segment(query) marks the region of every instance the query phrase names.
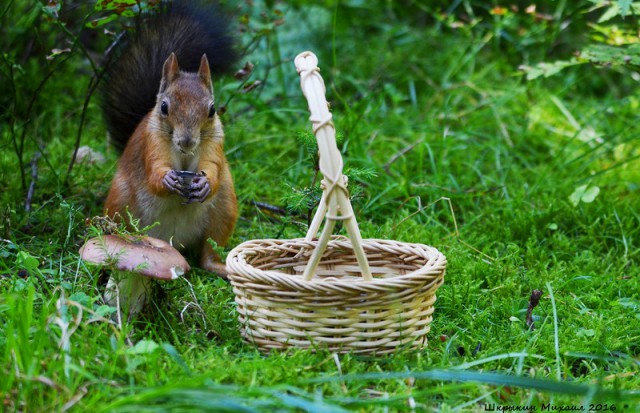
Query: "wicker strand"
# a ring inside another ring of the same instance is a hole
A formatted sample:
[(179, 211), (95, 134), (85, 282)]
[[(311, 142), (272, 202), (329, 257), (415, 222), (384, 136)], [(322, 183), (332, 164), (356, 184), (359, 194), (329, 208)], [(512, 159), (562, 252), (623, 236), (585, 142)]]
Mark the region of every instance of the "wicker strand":
[(350, 202), (345, 180), (342, 173), (343, 167), (343, 162), (335, 140), (335, 129), (325, 96), (326, 90), (323, 78), (320, 76), (317, 57), (312, 52), (302, 52), (294, 60), (297, 71), (300, 75), (301, 88), (308, 102), (311, 115), (310, 119), (313, 124), (313, 130), (317, 139), (320, 156), (319, 167), (325, 179), (325, 186), (322, 199), (325, 203), (317, 210), (306, 238), (311, 239), (318, 230), (320, 222), (325, 218), (325, 226), (319, 238), (319, 242), (310, 259), (304, 274), (305, 280), (311, 280), (325, 250), (337, 220), (343, 220), (345, 228), (353, 243), (353, 246), (363, 279), (371, 282), (372, 278), (367, 258), (362, 248), (362, 239), (354, 213)]

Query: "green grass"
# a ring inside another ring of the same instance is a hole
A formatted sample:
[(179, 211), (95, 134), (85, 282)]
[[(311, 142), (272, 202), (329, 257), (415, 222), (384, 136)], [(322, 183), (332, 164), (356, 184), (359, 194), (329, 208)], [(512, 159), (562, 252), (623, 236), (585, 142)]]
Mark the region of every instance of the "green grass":
[[(293, 192), (312, 185), (314, 166), (297, 136), (309, 130), (308, 114), (291, 58), (308, 47), (318, 53), (347, 168), (373, 171), (349, 182), (359, 192), (353, 201), (363, 236), (434, 245), (448, 257), (447, 276), (438, 296), (428, 347), (421, 351), (399, 350), (392, 355), (379, 357), (292, 350), (264, 356), (240, 337), (230, 285), (200, 270), (166, 288), (149, 313), (132, 325), (116, 326), (102, 302), (100, 272), (79, 261), (78, 248), (91, 233), (84, 219), (100, 214), (117, 157), (106, 144), (98, 107), (92, 102), (82, 142), (107, 155), (104, 165), (76, 165), (67, 186), (63, 185), (87, 82), (70, 82), (88, 70), (79, 58), (62, 67), (43, 91), (42, 100), (28, 126), (27, 164), (38, 142), (43, 147), (32, 211), (24, 212), (25, 192), (21, 189), (6, 117), (1, 125), (0, 221), (0, 411), (411, 411), (484, 411), (485, 405), (516, 406), (613, 406), (619, 411), (640, 411), (640, 147), (638, 121), (640, 96), (630, 75), (588, 66), (570, 69), (556, 77), (525, 82), (516, 70), (522, 56), (498, 41), (491, 27), (454, 31), (435, 25), (408, 26), (406, 15), (389, 16), (385, 8), (366, 20), (358, 8), (315, 7), (322, 12), (307, 18), (315, 37), (293, 23), (298, 9), (287, 10), (286, 23), (260, 42), (249, 58), (256, 66), (255, 79), (267, 79), (263, 88), (245, 95), (233, 95), (239, 83), (219, 78), (216, 88), (219, 102), (233, 97), (224, 118), (227, 150), (242, 212), (230, 246), (252, 239), (300, 237), (307, 231), (305, 216), (271, 216), (253, 205), (257, 201), (285, 207)], [(535, 329), (530, 332), (524, 322), (529, 296), (534, 288), (544, 291), (540, 304), (534, 311)], [(572, 203), (571, 195), (582, 185), (600, 188), (593, 202)], [(355, 34), (342, 19), (363, 19), (369, 29)], [(616, 93), (608, 93), (607, 84), (616, 84)]]

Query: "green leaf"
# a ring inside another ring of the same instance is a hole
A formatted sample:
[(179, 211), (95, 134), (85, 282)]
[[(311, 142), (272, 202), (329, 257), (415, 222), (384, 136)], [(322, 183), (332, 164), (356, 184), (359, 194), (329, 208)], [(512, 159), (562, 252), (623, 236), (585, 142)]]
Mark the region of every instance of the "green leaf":
[(114, 311), (117, 311), (116, 307), (114, 307), (106, 305), (101, 305), (97, 307), (96, 307), (94, 311), (95, 311), (95, 317), (93, 318), (103, 317), (107, 317), (111, 314), (116, 312)]
[(69, 298), (69, 300), (74, 301), (86, 307), (89, 307), (91, 303), (91, 299), (86, 293), (79, 291), (81, 292), (76, 292), (72, 294)]
[(580, 57), (587, 60), (592, 63), (598, 64), (615, 65), (626, 65), (630, 64), (640, 66), (640, 44), (635, 44), (628, 46), (613, 46), (600, 44), (598, 45), (591, 45), (582, 50), (580, 54)]
[(175, 347), (168, 343), (163, 343), (161, 346), (164, 351), (182, 368), (187, 375), (191, 375), (191, 371), (180, 354), (175, 348)]
[(600, 192), (600, 188), (596, 186), (587, 189), (584, 193), (581, 198), (582, 202), (587, 203), (592, 203)]
[(52, 60), (61, 55), (72, 52), (70, 48), (61, 49), (55, 48), (53, 49), (52, 49), (50, 54), (46, 56), (47, 61), (48, 60)]
[(630, 12), (632, 1), (633, 0), (618, 0), (618, 5), (620, 10), (620, 14), (622, 17), (626, 17)]
[(113, 14), (93, 20), (86, 23), (86, 27), (91, 28), (96, 28), (100, 27), (117, 19), (118, 15), (116, 14)]
[(48, 1), (46, 6), (42, 6), (42, 9), (45, 14), (46, 15), (50, 18), (54, 19), (58, 19), (60, 8), (61, 10), (61, 2), (59, 1)]
[(640, 302), (637, 301), (632, 298), (628, 297), (618, 298), (618, 304), (623, 307), (632, 309), (632, 310), (636, 311), (640, 310)]
[(577, 331), (576, 335), (579, 337), (594, 337), (595, 335), (596, 334), (594, 329), (591, 329), (579, 328)]
[(576, 207), (580, 202), (588, 203), (592, 203), (600, 192), (600, 188), (596, 186), (590, 187), (587, 185), (582, 185), (577, 187), (574, 191), (569, 197), (570, 202)]
[(141, 340), (134, 345), (134, 347), (127, 349), (127, 353), (131, 355), (142, 354), (148, 354), (152, 353), (157, 350), (160, 346), (156, 342), (152, 340)]
[(24, 269), (30, 272), (38, 268), (39, 264), (39, 260), (35, 257), (25, 251), (19, 251), (16, 257), (16, 265), (22, 269)]
[(556, 74), (562, 70), (567, 67), (568, 67), (583, 63), (574, 58), (567, 61), (558, 61), (550, 63), (546, 62), (542, 62), (537, 64), (533, 66), (528, 66), (524, 65), (519, 68), (526, 74), (526, 79), (530, 81), (538, 78), (543, 77), (547, 78)]
[(575, 189), (573, 193), (569, 196), (569, 199), (573, 206), (577, 206), (579, 204), (582, 197), (587, 187), (587, 185), (582, 185)]
[(619, 5), (614, 4), (609, 7), (598, 20), (598, 23), (602, 23), (610, 20), (621, 14), (621, 11)]
[(97, 0), (94, 7), (94, 11), (98, 11), (113, 10), (120, 11), (128, 7), (137, 6), (137, 0)]

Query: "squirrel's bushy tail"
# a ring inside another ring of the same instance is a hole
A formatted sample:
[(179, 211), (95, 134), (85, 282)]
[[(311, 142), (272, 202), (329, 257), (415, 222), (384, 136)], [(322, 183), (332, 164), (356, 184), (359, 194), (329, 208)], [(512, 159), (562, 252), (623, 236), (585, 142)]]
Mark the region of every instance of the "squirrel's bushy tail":
[(139, 123), (154, 107), (162, 75), (162, 65), (173, 51), (176, 55), (181, 69), (185, 71), (197, 72), (203, 53), (207, 55), (213, 74), (220, 74), (228, 71), (237, 59), (238, 55), (234, 47), (234, 39), (230, 32), (229, 20), (217, 7), (196, 1), (175, 0), (172, 2), (162, 3), (158, 12), (141, 20), (135, 31), (126, 35), (115, 49), (106, 70), (101, 89), (101, 104), (110, 138), (115, 147), (121, 151)]

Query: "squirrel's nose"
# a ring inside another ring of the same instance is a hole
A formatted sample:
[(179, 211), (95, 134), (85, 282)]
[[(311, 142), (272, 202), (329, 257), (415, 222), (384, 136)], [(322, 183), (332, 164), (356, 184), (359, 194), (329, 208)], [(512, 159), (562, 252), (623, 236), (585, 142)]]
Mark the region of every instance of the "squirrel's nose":
[(183, 134), (185, 135), (181, 136), (176, 140), (176, 144), (183, 150), (187, 150), (191, 149), (195, 146), (196, 140), (193, 136), (192, 134)]
[(193, 146), (194, 141), (191, 137), (187, 137), (180, 140), (179, 144), (182, 148), (189, 149)]

